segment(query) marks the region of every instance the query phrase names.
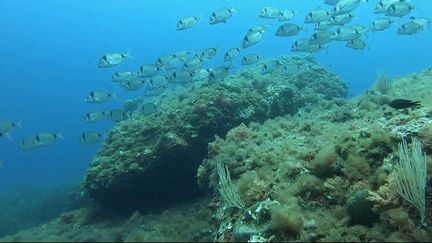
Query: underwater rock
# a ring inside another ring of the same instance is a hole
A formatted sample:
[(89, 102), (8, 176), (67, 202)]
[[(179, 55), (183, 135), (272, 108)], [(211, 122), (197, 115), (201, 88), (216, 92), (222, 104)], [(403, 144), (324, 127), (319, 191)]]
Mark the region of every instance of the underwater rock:
[(317, 103), (327, 99), (329, 93), (342, 97), (346, 96), (347, 91), (345, 82), (308, 59), (281, 58), (283, 63), (296, 63), (308, 67), (306, 71), (302, 69), (301, 77), (305, 83), (297, 87), (294, 81), (301, 78), (295, 75), (287, 75), (283, 73), (275, 73), (270, 76), (261, 74), (260, 68), (249, 68), (249, 75), (240, 74), (227, 77), (224, 81), (211, 84), (194, 84), (183, 91), (177, 91), (164, 97), (160, 102), (161, 109), (155, 113), (122, 122), (110, 132), (95, 161), (87, 171), (83, 184), (86, 193), (100, 205), (120, 210), (129, 210), (162, 204), (189, 198), (198, 195), (200, 191), (197, 185), (195, 175), (198, 167), (207, 154), (207, 145), (216, 135), (224, 136), (230, 129), (243, 123), (262, 122), (270, 118), (289, 114), (293, 115), (301, 108), (307, 105), (314, 105), (303, 100), (302, 92), (305, 86), (317, 93), (313, 95), (323, 98), (315, 100)]
[(372, 224), (378, 221), (379, 215), (372, 210), (374, 203), (369, 199), (368, 199), (370, 195), (368, 189), (355, 192), (347, 201), (347, 209), (350, 219), (349, 223), (352, 225), (361, 224), (361, 225), (372, 226)]

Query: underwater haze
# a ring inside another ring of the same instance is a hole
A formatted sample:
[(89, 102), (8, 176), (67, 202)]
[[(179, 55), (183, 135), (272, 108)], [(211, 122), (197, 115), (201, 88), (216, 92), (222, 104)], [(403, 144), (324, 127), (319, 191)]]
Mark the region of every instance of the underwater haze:
[[(241, 58), (248, 54), (257, 54), (264, 59), (301, 54), (291, 51), (292, 45), (298, 39), (311, 37), (314, 32), (314, 24), (304, 24), (305, 16), (312, 10), (320, 8), (330, 11), (333, 7), (320, 0), (188, 0), (181, 1), (169, 0), (150, 1), (144, 0), (37, 0), (1, 0), (0, 5), (0, 85), (0, 118), (19, 123), (22, 128), (14, 128), (7, 136), (0, 136), (0, 192), (24, 186), (49, 187), (70, 183), (81, 183), (91, 161), (97, 154), (103, 143), (85, 144), (80, 143), (80, 136), (87, 131), (100, 132), (103, 141), (117, 123), (108, 119), (88, 124), (84, 122), (84, 115), (89, 111), (121, 109), (125, 100), (140, 98), (147, 100), (144, 89), (128, 91), (111, 81), (113, 73), (124, 70), (137, 71), (140, 65), (154, 63), (162, 55), (184, 50), (194, 53), (211, 46), (218, 50), (216, 56), (204, 64), (205, 69), (225, 65), (224, 52), (234, 47), (239, 47), (242, 54), (231, 63), (231, 73), (242, 69)], [(406, 35), (397, 34), (398, 28), (413, 16), (431, 19), (432, 1), (413, 0), (415, 7), (407, 16), (391, 18), (395, 20), (388, 29), (377, 32), (366, 32), (362, 38), (368, 47), (361, 50), (354, 50), (345, 46), (345, 42), (335, 41), (326, 44), (320, 51), (306, 54), (313, 55), (322, 66), (340, 76), (348, 85), (347, 99), (363, 94), (368, 90), (372, 89), (378, 72), (383, 72), (392, 77), (399, 77), (431, 67), (432, 47), (432, 30), (429, 26), (418, 33)], [(274, 32), (283, 22), (258, 17), (261, 9), (268, 6), (294, 10), (294, 17), (288, 21), (304, 27), (296, 36), (276, 37)], [(375, 19), (386, 16), (372, 13), (378, 0), (371, 0), (362, 3), (354, 10), (355, 16), (350, 24), (362, 25), (368, 28)], [(42, 132), (49, 132), (57, 136), (55, 143), (40, 148), (25, 150), (20, 145), (24, 139)], [(255, 25), (264, 25), (267, 29), (262, 40), (247, 49), (241, 48), (243, 39), (248, 29)], [(98, 68), (98, 62), (105, 53), (130, 53), (131, 58), (124, 58), (120, 64), (107, 68)], [(88, 94), (96, 90), (105, 90), (115, 93), (115, 98), (100, 104), (91, 104), (84, 101)], [(224, 23), (209, 25), (209, 18), (212, 12), (222, 7), (234, 9), (232, 16)], [(176, 30), (177, 21), (186, 16), (200, 17), (195, 26), (185, 30)]]

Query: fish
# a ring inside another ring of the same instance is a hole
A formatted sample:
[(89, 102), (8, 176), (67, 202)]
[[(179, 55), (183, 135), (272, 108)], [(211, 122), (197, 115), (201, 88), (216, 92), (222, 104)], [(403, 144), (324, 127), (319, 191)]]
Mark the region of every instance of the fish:
[(274, 7), (265, 7), (263, 8), (262, 8), (258, 16), (265, 19), (279, 19), (281, 15), (281, 12), (278, 8)]
[(135, 78), (137, 75), (137, 73), (128, 71), (117, 71), (119, 72), (115, 72), (112, 76), (112, 81), (115, 82), (119, 82), (130, 79)]
[(400, 109), (413, 108), (417, 108), (421, 106), (421, 101), (415, 101), (404, 99), (393, 99), (389, 104), (389, 106), (395, 109)]
[(256, 44), (257, 43), (261, 40), (262, 40), (263, 36), (263, 32), (261, 32), (257, 31), (257, 32), (250, 33), (246, 34), (246, 35), (243, 40), (242, 47), (244, 49), (245, 49)]
[(280, 67), (283, 66), (281, 65), (283, 64), (276, 60), (270, 60), (272, 61), (268, 61), (265, 63), (264, 64), (261, 71), (262, 74), (267, 74), (271, 73), (275, 71)]
[(137, 73), (138, 73), (138, 76), (144, 78), (150, 78), (155, 76), (158, 75), (161, 70), (162, 69), (155, 64), (145, 64), (141, 66), (140, 67)]
[(397, 34), (402, 35), (412, 35), (417, 33), (423, 30), (424, 28), (420, 25), (416, 23), (411, 20), (411, 21), (408, 22), (403, 24), (398, 28), (397, 33)]
[(31, 150), (40, 148), (48, 146), (54, 143), (59, 139), (64, 139), (61, 133), (45, 132), (41, 132), (34, 136), (28, 137), (23, 139), (20, 144), (20, 148), (24, 150)]
[(217, 53), (218, 49), (213, 47), (209, 47), (211, 48), (206, 48), (197, 53), (195, 57), (199, 58), (200, 60), (205, 61), (212, 59)]
[(185, 30), (190, 28), (196, 25), (200, 17), (194, 16), (188, 16), (180, 19), (177, 23), (176, 30)]
[(419, 18), (412, 16), (410, 18), (411, 22), (412, 22), (420, 26), (424, 29), (426, 29), (431, 26), (430, 25), (432, 22), (432, 20), (431, 19), (423, 18)]
[(208, 80), (209, 74), (209, 70), (204, 68), (199, 68), (201, 69), (198, 69), (194, 71), (193, 72), (193, 78), (194, 80), (198, 80), (202, 81), (204, 80)]
[(292, 44), (291, 49), (292, 52), (305, 52), (312, 53), (317, 52), (325, 48), (325, 45), (321, 44), (310, 44), (311, 40), (312, 39), (301, 39), (297, 40)]
[(106, 115), (104, 111), (96, 110), (98, 111), (94, 111), (86, 113), (85, 118), (84, 116), (84, 121), (87, 123), (92, 123), (103, 120), (104, 119)]
[(156, 89), (161, 87), (167, 85), (168, 81), (168, 80), (165, 76), (159, 75), (148, 80), (149, 84), (149, 89)]
[(278, 28), (275, 33), (276, 36), (285, 36), (283, 37), (289, 36), (293, 36), (299, 33), (299, 31), (303, 29), (304, 28), (294, 23), (287, 23), (278, 27)]
[(334, 6), (340, 1), (338, 0), (325, 0), (324, 3), (330, 5)]
[(322, 45), (330, 42), (333, 40), (332, 37), (334, 34), (334, 33), (328, 30), (324, 30), (322, 31), (318, 31), (313, 34), (310, 38), (307, 44), (310, 45)]
[(102, 91), (91, 91), (84, 101), (87, 103), (102, 103), (107, 101), (112, 98), (115, 98), (116, 96), (114, 92)]
[(191, 53), (191, 51), (187, 50), (180, 50), (182, 51), (177, 51), (172, 55), (175, 57), (181, 60), (182, 61), (188, 60), (187, 59), (188, 57)]
[(107, 53), (102, 56), (99, 60), (98, 65), (99, 68), (106, 68), (114, 66), (119, 64), (123, 62), (123, 60), (127, 59), (131, 59), (133, 57), (130, 55), (130, 51), (129, 51), (125, 53)]
[(412, 3), (405, 1), (403, 2), (397, 2), (393, 3), (386, 8), (386, 12), (385, 14), (386, 16), (397, 17), (402, 17), (410, 14), (410, 12), (414, 9), (414, 5)]
[(319, 31), (326, 30), (327, 30), (333, 27), (333, 26), (330, 21), (321, 21), (317, 23), (316, 22), (314, 29), (315, 30)]
[(331, 25), (342, 25), (350, 23), (355, 16), (354, 14), (348, 13), (344, 13), (346, 14), (335, 15), (330, 17), (329, 21)]
[(174, 72), (173, 72), (168, 79), (168, 81), (176, 83), (185, 83), (193, 81), (193, 72), (184, 70), (179, 70)]
[(144, 103), (141, 105), (141, 109), (143, 113), (144, 114), (146, 115), (157, 112), (158, 111), (157, 106), (155, 103), (151, 102), (146, 102), (148, 103)]
[(164, 93), (166, 89), (166, 86), (160, 86), (162, 87), (154, 88), (150, 89), (150, 88), (146, 90), (145, 95), (146, 96), (156, 96), (160, 95)]
[(126, 112), (120, 109), (114, 109), (110, 111), (109, 111), (107, 115), (107, 117), (110, 121), (119, 122), (127, 119), (128, 118)]
[(209, 20), (209, 24), (213, 25), (215, 24), (222, 23), (226, 23), (228, 19), (230, 19), (234, 13), (238, 12), (233, 8), (228, 8), (224, 7), (216, 10), (212, 13)]
[(347, 41), (346, 46), (349, 48), (356, 50), (362, 50), (366, 48), (367, 46), (365, 42), (361, 39), (357, 38), (358, 39), (355, 39)]
[(183, 70), (190, 71), (195, 71), (199, 69), (203, 66), (203, 62), (200, 58), (196, 57), (195, 57), (191, 59), (185, 62), (184, 62), (183, 66)]
[(135, 78), (133, 79), (127, 80), (121, 83), (121, 85), (124, 89), (126, 91), (131, 91), (140, 90), (138, 89), (142, 88), (146, 81), (143, 79), (139, 78)]
[(251, 54), (244, 56), (241, 61), (241, 64), (244, 65), (250, 65), (256, 63), (261, 59), (259, 55), (255, 54)]
[(333, 16), (348, 13), (352, 11), (358, 7), (363, 0), (342, 0), (338, 1), (333, 10)]
[(182, 60), (174, 55), (172, 54), (166, 54), (162, 55), (157, 59), (155, 64), (158, 69), (160, 70), (165, 69), (163, 70), (168, 70), (175, 69), (182, 64)]
[(89, 145), (91, 145), (100, 142), (102, 138), (102, 134), (98, 132), (92, 131), (86, 131), (81, 134), (79, 140), (80, 144)]
[(317, 10), (313, 10), (308, 13), (304, 20), (304, 23), (317, 23), (319, 22), (328, 20), (331, 15), (330, 12), (327, 11), (322, 9), (315, 9)]
[(18, 128), (22, 128), (21, 123), (21, 121), (17, 122), (15, 122), (5, 119), (0, 119), (0, 137), (5, 137), (9, 139), (11, 139), (10, 134), (10, 132), (14, 129), (18, 127)]
[(232, 61), (234, 59), (239, 56), (240, 52), (240, 49), (238, 48), (232, 48), (227, 51), (226, 52), (224, 55), (224, 62)]
[(352, 26), (350, 27), (341, 27), (336, 29), (336, 33), (335, 31), (332, 35), (332, 39), (338, 41), (346, 41), (356, 39), (362, 36), (367, 31), (364, 27), (356, 26), (357, 27)]
[(369, 30), (373, 32), (382, 31), (389, 28), (393, 22), (395, 21), (389, 18), (380, 18), (375, 20), (374, 20), (369, 28)]
[(259, 33), (264, 34), (267, 30), (270, 27), (266, 25), (256, 25), (251, 27), (248, 30), (248, 31), (246, 35), (248, 35), (252, 34), (256, 32), (261, 32)]
[(212, 82), (223, 81), (229, 74), (229, 67), (225, 66), (219, 66), (221, 67), (212, 68), (208, 70), (209, 75), (208, 76), (208, 82)]
[(295, 13), (295, 11), (294, 10), (290, 10), (287, 9), (280, 11), (280, 16), (279, 14), (278, 21), (280, 22), (284, 21), (288, 21), (292, 19), (294, 17)]

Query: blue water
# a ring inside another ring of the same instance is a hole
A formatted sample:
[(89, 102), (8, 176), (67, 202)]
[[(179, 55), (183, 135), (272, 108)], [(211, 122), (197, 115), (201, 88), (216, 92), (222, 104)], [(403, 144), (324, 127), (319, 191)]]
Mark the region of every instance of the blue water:
[[(81, 180), (90, 160), (96, 153), (100, 145), (85, 146), (78, 143), (80, 133), (87, 130), (106, 132), (115, 124), (108, 121), (92, 124), (83, 123), (83, 117), (86, 112), (99, 109), (106, 110), (120, 107), (124, 99), (139, 97), (142, 92), (126, 92), (110, 81), (112, 72), (126, 69), (135, 70), (142, 64), (152, 63), (161, 55), (184, 49), (197, 50), (208, 47), (218, 47), (220, 51), (212, 64), (221, 65), (224, 51), (232, 47), (240, 46), (243, 37), (248, 28), (257, 24), (270, 24), (271, 28), (260, 43), (245, 50), (241, 54), (255, 53), (268, 57), (291, 54), (290, 47), (294, 40), (312, 35), (312, 26), (307, 26), (307, 31), (295, 37), (284, 38), (273, 36), (279, 22), (257, 18), (260, 8), (267, 6), (294, 9), (298, 13), (291, 22), (302, 23), (307, 12), (319, 6), (330, 10), (330, 7), (317, 0), (280, 1), (246, 0), (229, 1), (215, 0), (210, 1), (196, 0), (175, 1), (171, 0), (148, 1), (144, 0), (90, 0), (1, 0), (0, 5), (0, 98), (0, 118), (21, 121), (23, 128), (14, 130), (11, 135), (13, 139), (0, 138), (0, 160), (4, 160), (4, 168), (0, 170), (0, 191), (18, 185), (46, 185)], [(362, 51), (355, 51), (347, 48), (341, 43), (332, 43), (328, 49), (315, 55), (321, 64), (333, 71), (349, 82), (351, 94), (360, 94), (371, 87), (377, 71), (384, 71), (393, 76), (416, 72), (431, 66), (432, 46), (432, 33), (430, 29), (413, 36), (395, 35), (398, 26), (409, 18), (405, 17), (386, 31), (368, 34), (366, 41), (371, 49)], [(18, 147), (22, 138), (34, 135), (42, 131), (61, 132), (65, 138), (48, 147), (31, 151), (23, 151)], [(99, 69), (96, 64), (101, 55), (108, 52), (125, 52), (129, 50), (134, 58), (110, 69)], [(236, 8), (238, 12), (226, 24), (208, 25), (208, 19), (212, 11), (223, 6)], [(90, 90), (115, 90), (117, 98), (104, 104), (86, 104), (83, 100)], [(363, 4), (355, 11), (357, 16), (353, 23), (368, 26), (374, 18), (382, 17), (371, 13), (376, 1), (368, 4)], [(185, 31), (175, 31), (177, 19), (189, 15), (198, 15), (202, 18), (195, 27)], [(414, 16), (431, 18), (432, 2), (417, 0)]]

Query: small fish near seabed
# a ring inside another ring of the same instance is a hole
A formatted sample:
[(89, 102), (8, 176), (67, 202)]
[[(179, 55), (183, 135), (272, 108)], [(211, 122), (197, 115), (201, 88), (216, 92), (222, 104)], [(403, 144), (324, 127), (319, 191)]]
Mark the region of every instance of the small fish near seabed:
[(100, 142), (102, 139), (102, 134), (98, 132), (92, 131), (86, 131), (81, 134), (79, 140), (80, 144), (87, 145), (91, 145)]
[(119, 122), (128, 119), (127, 113), (120, 109), (113, 109), (107, 113), (107, 116), (108, 120), (115, 122)]
[(119, 72), (115, 72), (112, 76), (112, 82), (120, 82), (131, 79), (136, 77), (137, 73), (128, 71), (117, 71)]
[(248, 32), (243, 39), (242, 48), (245, 49), (256, 44), (261, 40), (262, 40), (264, 31), (260, 31), (252, 32), (248, 31)]
[(31, 150), (40, 148), (48, 146), (55, 143), (58, 139), (64, 139), (64, 138), (61, 133), (45, 132), (41, 132), (34, 136), (28, 137), (23, 139), (20, 145), (21, 149), (26, 150)]
[(415, 101), (404, 99), (393, 99), (389, 104), (389, 106), (395, 109), (400, 109), (415, 108), (419, 108), (421, 105), (421, 101)]
[(91, 91), (85, 99), (84, 101), (87, 103), (102, 103), (107, 101), (111, 99), (112, 98), (116, 98), (115, 93), (107, 91)]
[(184, 17), (177, 22), (177, 25), (176, 30), (185, 30), (190, 28), (196, 25), (200, 17), (194, 16), (186, 16), (188, 17)]
[(21, 128), (21, 122), (15, 122), (8, 120), (4, 119), (0, 119), (0, 137), (5, 137), (11, 139), (10, 134), (10, 132), (14, 129), (18, 127)]
[(233, 48), (226, 51), (226, 53), (224, 55), (224, 62), (228, 62), (233, 60), (234, 59), (239, 56), (240, 52), (240, 49), (238, 48)]
[(130, 59), (133, 57), (130, 55), (130, 51), (129, 51), (125, 53), (107, 53), (102, 56), (99, 60), (98, 65), (99, 68), (106, 68), (114, 66), (124, 62), (122, 61), (129, 58)]

